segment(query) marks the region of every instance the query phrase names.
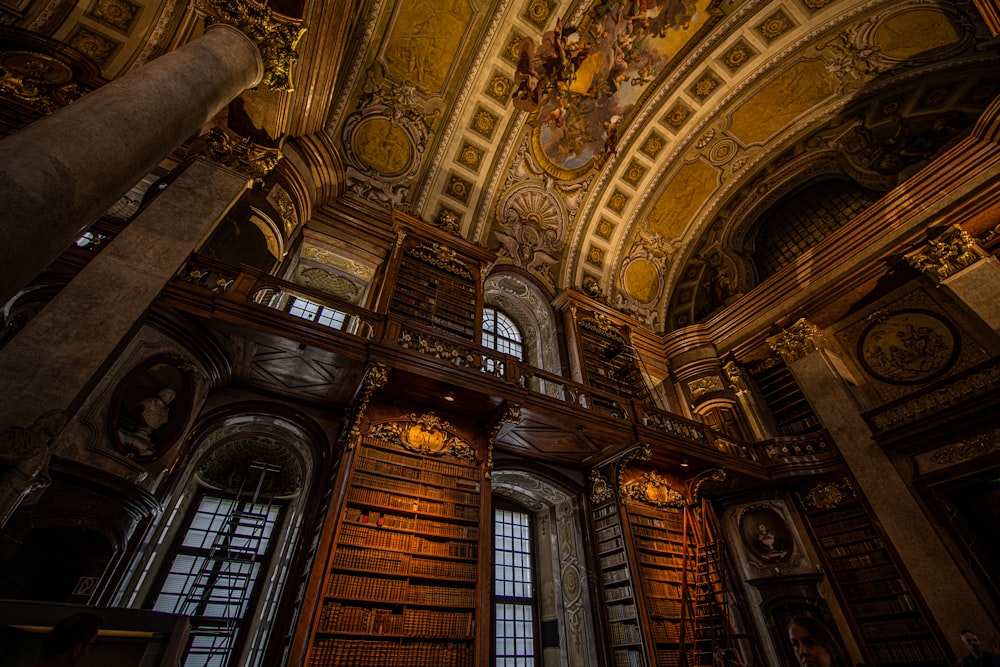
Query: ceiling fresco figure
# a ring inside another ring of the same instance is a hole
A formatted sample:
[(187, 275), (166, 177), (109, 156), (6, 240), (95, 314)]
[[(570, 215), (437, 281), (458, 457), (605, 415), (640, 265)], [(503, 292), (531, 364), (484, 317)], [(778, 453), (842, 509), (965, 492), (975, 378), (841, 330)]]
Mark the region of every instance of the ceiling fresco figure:
[(710, 20), (712, 0), (634, 0), (630, 2), (600, 2), (591, 9), (580, 26), (568, 26), (558, 19), (554, 29), (545, 33), (538, 44), (528, 37), (521, 40), (512, 101), (517, 109), (537, 113), (536, 155), (559, 170), (578, 172), (600, 163), (614, 151), (619, 128), (649, 85), (666, 71), (668, 65)]

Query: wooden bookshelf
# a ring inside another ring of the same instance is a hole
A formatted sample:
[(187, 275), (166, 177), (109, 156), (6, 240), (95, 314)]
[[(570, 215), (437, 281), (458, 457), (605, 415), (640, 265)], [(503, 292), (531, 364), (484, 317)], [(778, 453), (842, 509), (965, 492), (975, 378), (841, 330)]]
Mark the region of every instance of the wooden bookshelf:
[(473, 341), (478, 328), (477, 315), (477, 285), (475, 277), (465, 266), (458, 262), (431, 264), (433, 257), (423, 246), (417, 246), (402, 256), (390, 307), (390, 311)]
[(685, 637), (684, 621), (693, 619), (694, 612), (689, 601), (687, 587), (695, 581), (691, 567), (694, 561), (685, 537), (683, 508), (677, 507), (655, 507), (630, 500), (624, 503), (627, 530), (635, 555), (638, 578), (641, 582), (642, 607), (646, 612), (649, 629), (653, 644), (652, 651), (657, 666), (670, 667), (680, 665), (684, 639), (691, 640), (691, 636)]
[(406, 428), (381, 432), (403, 437), (381, 437), (377, 434), (361, 437), (351, 458), (350, 468), (306, 663), (314, 667), (363, 667), (389, 665), (401, 667), (475, 667), (476, 658), (476, 629), (479, 592), (477, 586), (481, 552), (479, 522), (483, 470), (474, 458), (422, 451), (406, 444)]
[(595, 507), (593, 511), (596, 543), (609, 627), (608, 636), (614, 667), (644, 667), (648, 665), (640, 625), (640, 614), (637, 604), (635, 583), (633, 579), (621, 521), (617, 503), (612, 499)]
[(747, 368), (749, 373), (756, 384), (764, 401), (770, 410), (779, 435), (792, 436), (812, 433), (820, 430), (821, 426), (811, 407), (792, 376), (791, 372), (780, 359), (771, 358)]
[(921, 667), (944, 666), (949, 664), (937, 633), (931, 627), (919, 598), (899, 564), (896, 556), (860, 501), (855, 499), (832, 508), (817, 509), (806, 503), (805, 514), (810, 529), (839, 597), (847, 609), (856, 631), (855, 635), (868, 662), (886, 667), (897, 666)]

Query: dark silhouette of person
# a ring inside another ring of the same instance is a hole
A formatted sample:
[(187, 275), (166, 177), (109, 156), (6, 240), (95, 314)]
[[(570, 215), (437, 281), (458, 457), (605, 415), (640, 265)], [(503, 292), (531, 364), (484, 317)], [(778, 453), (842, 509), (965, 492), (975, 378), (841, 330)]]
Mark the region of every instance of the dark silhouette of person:
[(102, 622), (101, 618), (95, 615), (81, 612), (73, 614), (59, 621), (52, 629), (43, 641), (38, 658), (32, 663), (31, 667), (71, 667), (78, 664), (86, 652), (95, 645)]
[(1000, 667), (1000, 656), (984, 650), (980, 642), (977, 634), (972, 630), (964, 629), (960, 633), (962, 639), (969, 650), (969, 654), (963, 657), (961, 663), (961, 667)]
[(834, 638), (830, 631), (822, 622), (808, 616), (798, 615), (791, 619), (788, 629), (789, 638), (797, 660), (804, 667), (849, 667), (845, 652)]

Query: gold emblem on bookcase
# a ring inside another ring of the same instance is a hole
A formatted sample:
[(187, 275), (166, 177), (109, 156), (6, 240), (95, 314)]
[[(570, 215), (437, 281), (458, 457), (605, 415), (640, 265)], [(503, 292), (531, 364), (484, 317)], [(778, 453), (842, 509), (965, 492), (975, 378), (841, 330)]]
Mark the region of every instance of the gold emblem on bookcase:
[(809, 508), (822, 510), (835, 508), (846, 502), (852, 501), (856, 497), (852, 484), (846, 478), (838, 482), (819, 482), (806, 494), (797, 494), (801, 502)]
[(638, 479), (623, 483), (621, 487), (622, 494), (626, 497), (659, 507), (683, 507), (685, 503), (684, 495), (671, 487), (668, 481), (655, 471), (650, 471), (640, 475)]
[(372, 429), (371, 436), (399, 444), (406, 448), (423, 454), (436, 455), (449, 454), (458, 458), (475, 459), (474, 450), (468, 443), (453, 434), (451, 425), (431, 413), (426, 413), (422, 415), (410, 414), (407, 421), (388, 422), (379, 424)]

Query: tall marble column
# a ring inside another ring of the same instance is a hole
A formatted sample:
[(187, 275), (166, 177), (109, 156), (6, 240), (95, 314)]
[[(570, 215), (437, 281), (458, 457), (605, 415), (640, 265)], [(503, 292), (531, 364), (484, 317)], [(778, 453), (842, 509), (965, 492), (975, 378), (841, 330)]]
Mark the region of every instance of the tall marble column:
[(980, 248), (966, 231), (954, 225), (944, 230), (941, 234), (905, 256), (908, 263), (947, 291), (959, 302), (977, 316), (995, 332), (1000, 333), (1000, 301), (995, 297), (1000, 285), (1000, 261)]
[[(68, 418), (78, 407), (79, 399), (136, 325), (168, 281), (176, 274), (197, 244), (209, 234), (251, 183), (251, 178), (200, 159), (187, 164), (170, 186), (153, 199), (107, 247), (102, 251), (0, 351), (0, 450), (15, 434), (39, 422), (39, 418), (56, 409)], [(7, 497), (0, 495), (0, 517), (8, 516), (13, 508), (2, 506)], [(13, 452), (0, 451), (0, 458)]]
[(991, 632), (995, 625), (969, 586), (950, 553), (917, 502), (904, 480), (885, 452), (874, 440), (851, 391), (851, 383), (845, 365), (834, 352), (826, 348), (822, 333), (804, 318), (767, 342), (781, 355), (816, 414), (835, 442), (857, 483), (875, 513), (932, 614), (955, 648), (959, 649), (959, 632), (964, 626)]
[(204, 125), (241, 92), (261, 81), (265, 71), (259, 48), (239, 28), (219, 23), (211, 25), (203, 36), (106, 85), (0, 141), (0, 242), (6, 259), (0, 264), (0, 304), (4, 303), (68, 247), (122, 195), (172, 151)]

